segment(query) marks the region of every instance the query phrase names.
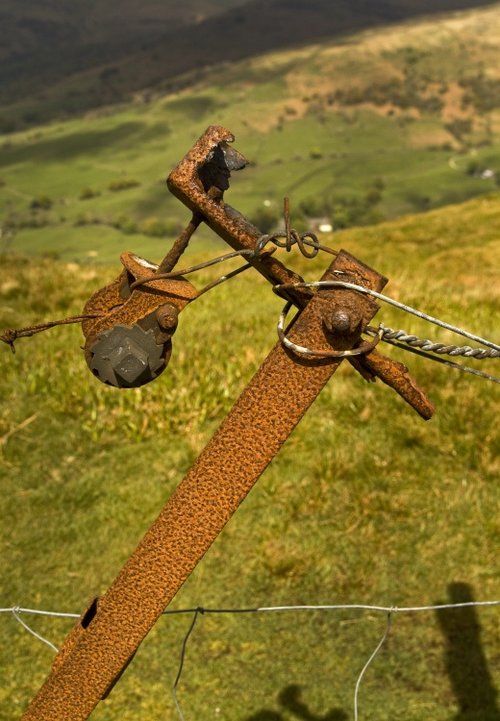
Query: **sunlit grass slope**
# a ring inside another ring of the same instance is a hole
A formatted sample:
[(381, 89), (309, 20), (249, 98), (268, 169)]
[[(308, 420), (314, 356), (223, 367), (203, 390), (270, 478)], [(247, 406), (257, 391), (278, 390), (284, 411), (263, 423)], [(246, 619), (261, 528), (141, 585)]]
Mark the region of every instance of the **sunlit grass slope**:
[[(410, 606), (449, 600), (450, 584), (466, 583), (474, 599), (500, 598), (498, 567), (498, 392), (494, 384), (390, 348), (383, 351), (406, 362), (438, 407), (435, 418), (424, 424), (389, 388), (364, 382), (349, 365), (342, 366), (174, 601), (173, 607), (233, 607), (284, 604), (359, 603)], [(275, 322), (282, 306), (265, 281), (250, 272), (204, 296), (183, 312), (170, 366), (158, 382), (142, 389), (121, 392), (102, 386), (85, 370), (78, 327), (66, 327), (18, 342), (16, 355), (0, 347), (1, 608), (15, 605), (78, 612), (108, 585), (275, 341)], [(385, 617), (357, 611), (314, 614), (202, 617), (190, 640), (179, 695), (186, 718), (275, 721), (352, 718), (353, 691), (358, 674), (385, 630)], [(330, 244), (344, 247), (389, 277), (388, 294), (489, 338), (497, 337), (499, 288), (496, 279), (500, 253), (500, 196), (496, 194), (452, 207), (375, 226), (333, 234)], [(451, 611), (446, 625), (431, 613), (395, 617), (389, 643), (364, 677), (360, 694), (360, 719), (496, 721), (494, 688), (499, 673), (498, 608), (463, 617)], [(78, 313), (89, 294), (116, 276), (117, 264), (96, 266), (11, 255), (2, 257), (0, 329)], [(92, 718), (108, 721), (177, 719), (169, 690), (176, 676), (181, 642), (191, 619), (185, 616), (162, 618), (107, 701), (99, 705)], [(17, 718), (49, 670), (53, 653), (23, 630), (10, 615), (0, 616), (0, 719)], [(441, 331), (383, 306), (377, 316), (383, 323), (434, 338), (449, 337)], [(59, 645), (70, 623), (30, 618), (30, 624)], [(283, 258), (309, 279), (317, 279), (328, 259), (308, 261)], [(192, 280), (200, 286), (222, 270), (218, 268)], [(194, 246), (185, 263), (209, 256)], [(471, 711), (459, 716), (460, 693)], [(481, 366), (498, 375), (497, 360)]]
[(276, 221), (285, 195), (290, 196), (295, 222), (306, 227), (315, 218), (328, 216), (336, 228), (360, 225), (457, 202), (494, 190), (500, 176), (500, 99), (498, 6), (380, 29), (340, 40), (217, 67), (179, 79), (176, 87), (138, 95), (135, 102), (25, 132), (4, 136), (0, 148), (0, 248), (69, 260), (112, 260), (121, 245), (141, 245), (155, 255), (159, 238), (171, 239), (187, 219), (186, 210), (166, 191), (165, 178), (209, 124), (223, 124), (236, 134), (236, 145), (252, 164), (233, 179), (232, 203), (254, 219)]

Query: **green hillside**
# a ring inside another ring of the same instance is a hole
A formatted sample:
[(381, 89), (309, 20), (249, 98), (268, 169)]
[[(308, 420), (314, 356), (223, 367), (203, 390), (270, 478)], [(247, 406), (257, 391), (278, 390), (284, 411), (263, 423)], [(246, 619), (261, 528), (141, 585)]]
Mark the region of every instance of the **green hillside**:
[(158, 258), (187, 218), (185, 209), (167, 193), (163, 180), (209, 123), (223, 124), (236, 134), (236, 146), (252, 163), (234, 179), (229, 202), (253, 218), (263, 230), (279, 223), (283, 195), (290, 196), (294, 224), (310, 228), (312, 218), (328, 215), (336, 229), (363, 224), (457, 202), (495, 189), (500, 169), (500, 78), (497, 60), (499, 36), (496, 7), (431, 22), (414, 23), (365, 33), (338, 43), (310, 46), (299, 51), (280, 52), (184, 78), (186, 90), (140, 97), (133, 104), (3, 137), (0, 153), (0, 216), (2, 220), (1, 248), (73, 260), (111, 260), (124, 245)]
[[(349, 603), (408, 606), (450, 601), (500, 599), (498, 568), (498, 407), (494, 384), (386, 347), (383, 351), (406, 362), (437, 406), (436, 417), (425, 424), (387, 388), (365, 383), (349, 365), (341, 368), (175, 600), (174, 608)], [(152, 385), (126, 392), (103, 387), (87, 371), (81, 353), (81, 335), (77, 327), (66, 327), (18, 342), (16, 355), (0, 347), (0, 474), (2, 478), (0, 545), (2, 576), (0, 607), (23, 606), (78, 613), (92, 597), (104, 591), (275, 341), (275, 325), (281, 306), (264, 279), (250, 272), (204, 296), (183, 313), (168, 371)], [(201, 617), (189, 642), (179, 697), (186, 719), (208, 716), (229, 721), (345, 720), (352, 717), (354, 687), (360, 671), (385, 631), (385, 617), (368, 611)], [(500, 197), (498, 193), (463, 204), (370, 227), (343, 231), (327, 241), (346, 248), (390, 278), (387, 293), (495, 341), (499, 297)], [(372, 720), (498, 721), (498, 607), (476, 611), (395, 615), (389, 642), (367, 673), (360, 687), (359, 718)], [(79, 313), (87, 296), (116, 276), (117, 266), (81, 266), (72, 262), (7, 255), (2, 260), (0, 328), (18, 327), (44, 319)], [(97, 721), (177, 719), (170, 691), (176, 675), (181, 644), (191, 617), (162, 618), (113, 692), (91, 717)], [(17, 718), (49, 670), (53, 652), (24, 631), (10, 614), (0, 615), (0, 720)], [(376, 317), (386, 324), (442, 340), (447, 334), (384, 305)], [(35, 630), (59, 645), (71, 625), (69, 621), (22, 616)], [(328, 259), (304, 260), (295, 256), (282, 259), (310, 279), (318, 278)], [(221, 267), (192, 278), (198, 287), (220, 275)], [(209, 257), (195, 243), (186, 263)], [(498, 360), (473, 364), (498, 375)]]
[(31, 126), (47, 119), (74, 116), (92, 108), (130, 100), (135, 93), (167, 83), (178, 88), (177, 78), (180, 74), (213, 65), (249, 58), (278, 49), (303, 46), (329, 38), (338, 38), (363, 29), (382, 26), (412, 18), (495, 5), (497, 0), (368, 0), (278, 0), (188, 0), (182, 3), (168, 3), (152, 0), (138, 3), (133, 0), (109, 0), (105, 3), (74, 0), (47, 0), (43, 2), (3, 0), (0, 10), (0, 98), (4, 125), (11, 128)]

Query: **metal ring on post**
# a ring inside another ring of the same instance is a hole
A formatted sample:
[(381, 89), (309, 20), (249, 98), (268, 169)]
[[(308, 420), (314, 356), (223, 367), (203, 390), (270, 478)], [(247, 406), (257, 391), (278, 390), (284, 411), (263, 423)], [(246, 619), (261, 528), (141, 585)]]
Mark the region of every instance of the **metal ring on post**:
[(364, 341), (356, 348), (340, 351), (320, 351), (314, 350), (295, 344), (287, 338), (284, 330), (287, 316), (293, 303), (289, 302), (283, 307), (277, 326), (278, 337), (284, 346), (295, 353), (308, 356), (327, 358), (340, 358), (356, 356), (368, 353), (378, 344), (382, 337), (383, 329), (379, 328), (375, 338), (370, 341)]

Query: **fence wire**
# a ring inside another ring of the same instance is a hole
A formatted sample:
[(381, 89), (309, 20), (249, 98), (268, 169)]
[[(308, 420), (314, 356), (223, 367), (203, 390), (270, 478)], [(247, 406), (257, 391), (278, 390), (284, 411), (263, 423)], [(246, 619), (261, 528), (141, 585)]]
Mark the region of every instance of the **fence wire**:
[[(206, 614), (251, 614), (270, 613), (348, 611), (369, 611), (386, 615), (386, 623), (383, 635), (361, 670), (356, 681), (353, 698), (353, 721), (359, 721), (359, 694), (363, 678), (384, 645), (390, 633), (396, 615), (402, 614), (449, 611), (464, 608), (500, 607), (500, 599), (490, 601), (471, 601), (431, 605), (409, 606), (404, 607), (361, 604), (286, 605), (233, 608), (213, 608), (201, 606), (181, 609), (166, 609), (162, 615), (167, 616), (172, 615), (187, 614), (192, 616), (188, 629), (182, 640), (177, 673), (171, 688), (174, 704), (180, 721), (186, 721), (178, 699), (177, 691), (182, 676), (188, 643), (199, 618)], [(53, 643), (35, 631), (21, 618), (20, 614), (59, 618), (80, 618), (80, 614), (64, 612), (49, 611), (18, 606), (0, 608), (0, 614), (9, 614), (28, 632), (38, 640), (49, 646), (55, 653), (59, 650)]]

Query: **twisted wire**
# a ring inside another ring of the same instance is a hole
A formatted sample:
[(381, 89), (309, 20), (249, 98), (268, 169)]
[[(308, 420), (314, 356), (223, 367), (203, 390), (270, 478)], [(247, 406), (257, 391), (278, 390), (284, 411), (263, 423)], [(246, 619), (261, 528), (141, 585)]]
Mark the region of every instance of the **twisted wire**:
[(408, 345), (414, 348), (418, 348), (424, 351), (452, 356), (452, 357), (461, 356), (472, 358), (479, 360), (500, 357), (500, 350), (493, 348), (474, 348), (470, 346), (459, 346), (452, 344), (446, 344), (437, 342), (427, 339), (422, 339), (415, 335), (409, 334), (405, 331), (401, 329), (397, 330), (381, 325), (382, 340), (389, 341), (397, 341)]
[[(498, 377), (480, 370), (466, 366), (438, 355), (433, 355), (417, 348), (402, 344), (395, 340), (385, 339), (383, 338), (384, 341), (404, 351), (409, 352), (429, 360), (440, 363), (454, 369), (486, 379), (495, 383), (500, 384), (500, 377)], [(370, 332), (368, 328), (366, 332)]]
[(85, 315), (80, 315), (52, 321), (49, 321), (24, 328), (18, 329), (8, 329), (1, 334), (0, 335), (0, 341), (2, 341), (8, 345), (13, 353), (15, 353), (15, 343), (18, 338), (29, 337), (57, 326), (80, 323), (81, 322), (99, 317), (94, 314), (89, 314)]
[(272, 234), (265, 234), (260, 237), (256, 244), (255, 252), (258, 253), (269, 243), (273, 243), (276, 247), (286, 249), (287, 253), (291, 251), (293, 246), (296, 245), (303, 256), (308, 259), (312, 259), (316, 257), (320, 251), (328, 253), (337, 257), (338, 252), (320, 243), (315, 233), (308, 231), (301, 234), (291, 226), (290, 215), (290, 208), (289, 197), (284, 197), (284, 210), (283, 214), (285, 226), (285, 231)]
[[(432, 352), (439, 354), (448, 354), (452, 356), (463, 356), (477, 359), (494, 358), (500, 357), (500, 346), (492, 342), (393, 299), (383, 294), (355, 283), (338, 280), (286, 283), (273, 286), (273, 291), (279, 295), (281, 291), (296, 288), (343, 288), (357, 291), (374, 297), (422, 319), (487, 346), (488, 349), (473, 348), (469, 346), (448, 345), (418, 338), (401, 330), (397, 331), (384, 327), (382, 323), (378, 329), (372, 328), (366, 328), (367, 332), (402, 349), (422, 356), (430, 360), (436, 361), (455, 369), (478, 376), (496, 383), (500, 383), (500, 378), (484, 372), (450, 361), (438, 356), (432, 356)], [(297, 352), (310, 355), (315, 353), (309, 349), (292, 345), (283, 335), (284, 318), (290, 307), (287, 303), (280, 317), (278, 324), (278, 335), (283, 343)], [(344, 271), (333, 271), (337, 275), (343, 275)]]
[[(320, 251), (336, 256), (339, 252), (320, 243), (316, 235), (310, 231), (300, 234), (294, 229), (290, 229), (288, 233), (284, 233), (264, 234), (258, 239), (255, 251), (257, 255), (267, 244), (271, 243), (278, 248), (282, 248), (289, 252), (296, 245), (303, 256), (308, 259), (312, 259), (316, 257)], [(310, 252), (307, 248), (311, 248)]]

